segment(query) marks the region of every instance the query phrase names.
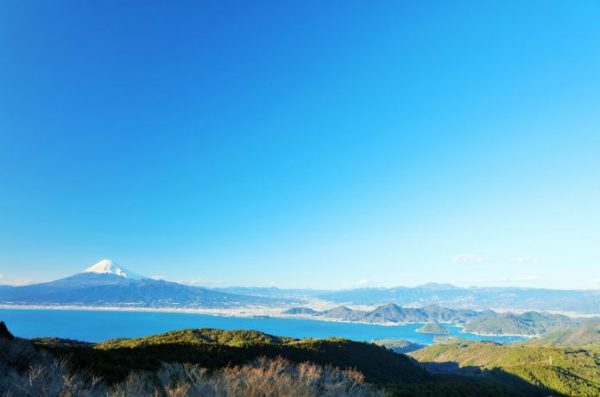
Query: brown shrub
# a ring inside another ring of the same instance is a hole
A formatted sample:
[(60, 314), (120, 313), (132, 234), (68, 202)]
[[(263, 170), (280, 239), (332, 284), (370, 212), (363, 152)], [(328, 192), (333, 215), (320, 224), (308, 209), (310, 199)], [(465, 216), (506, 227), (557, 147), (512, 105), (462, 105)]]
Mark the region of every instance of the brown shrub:
[(241, 366), (229, 367), (211, 371), (196, 365), (173, 363), (164, 363), (156, 373), (138, 371), (131, 373), (125, 381), (108, 386), (100, 379), (80, 369), (74, 371), (66, 360), (58, 360), (45, 351), (37, 351), (30, 342), (16, 338), (12, 340), (0, 339), (0, 397), (98, 397), (102, 396), (121, 397), (144, 397), (148, 396), (167, 397), (199, 396), (206, 397), (277, 397), (282, 396), (317, 397), (349, 396), (353, 397), (382, 396), (381, 392), (366, 383), (362, 374), (354, 370), (342, 370), (327, 366), (321, 366), (308, 362), (298, 364), (282, 358), (271, 359), (260, 358)]

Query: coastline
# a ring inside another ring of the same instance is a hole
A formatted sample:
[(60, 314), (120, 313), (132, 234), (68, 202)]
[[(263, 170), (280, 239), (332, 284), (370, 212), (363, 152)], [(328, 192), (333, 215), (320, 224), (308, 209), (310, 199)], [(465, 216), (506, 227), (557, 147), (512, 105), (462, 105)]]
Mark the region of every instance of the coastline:
[[(178, 308), (166, 307), (160, 308), (138, 307), (110, 306), (50, 305), (12, 305), (0, 304), (0, 310), (6, 309), (11, 310), (53, 310), (62, 311), (66, 310), (75, 311), (89, 311), (126, 312), (169, 313), (176, 313), (206, 315), (225, 317), (252, 318), (260, 318), (264, 317), (271, 318), (312, 320), (326, 322), (371, 325), (387, 327), (425, 324), (421, 322), (382, 322), (378, 323), (362, 321), (353, 321), (302, 314), (293, 315), (282, 313), (287, 308), (276, 308), (257, 306), (250, 306), (231, 309), (221, 308), (217, 309), (207, 308)], [(467, 334), (485, 337), (515, 337), (531, 339), (532, 338), (541, 337), (541, 335), (497, 334), (489, 334), (474, 332), (466, 332), (463, 325), (445, 322), (440, 324), (454, 326), (459, 328), (458, 334)], [(439, 334), (443, 336), (447, 334)]]
[(485, 337), (518, 337), (530, 339), (543, 337), (542, 336), (544, 335), (538, 334), (533, 335), (525, 334), (493, 334), (474, 332), (468, 331), (464, 331), (464, 327), (461, 327), (461, 329), (460, 333), (468, 333), (468, 334), (480, 336)]
[(259, 318), (264, 317), (290, 319), (299, 319), (329, 322), (371, 325), (386, 326), (399, 326), (415, 324), (422, 324), (418, 322), (385, 322), (377, 323), (362, 321), (350, 321), (311, 315), (293, 315), (282, 313), (287, 308), (249, 307), (242, 307), (233, 309), (187, 308), (159, 308), (137, 307), (109, 306), (89, 306), (67, 305), (55, 306), (57, 305), (12, 305), (0, 304), (0, 310), (4, 309), (27, 310), (62, 310), (85, 311), (147, 312), (152, 313), (178, 313), (207, 315), (227, 317), (252, 318)]
[(278, 311), (282, 309), (276, 309), (264, 307), (243, 307), (233, 309), (192, 308), (150, 307), (105, 306), (63, 305), (12, 305), (0, 304), (0, 309), (31, 310), (62, 310), (85, 311), (147, 312), (172, 313), (201, 314), (205, 314), (218, 316), (249, 317), (274, 316), (277, 314), (274, 310)]

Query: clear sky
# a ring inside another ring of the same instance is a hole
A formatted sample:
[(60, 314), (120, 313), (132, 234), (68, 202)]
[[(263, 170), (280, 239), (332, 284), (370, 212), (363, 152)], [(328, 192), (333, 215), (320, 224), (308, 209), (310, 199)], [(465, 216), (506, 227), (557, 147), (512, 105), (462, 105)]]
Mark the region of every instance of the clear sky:
[(0, 284), (49, 280), (74, 273), (106, 257), (142, 274), (207, 285), (245, 285), (328, 288), (411, 285), (432, 281), (469, 285), (510, 285), (600, 289), (600, 1), (290, 1), (63, 1), (3, 0), (0, 7)]

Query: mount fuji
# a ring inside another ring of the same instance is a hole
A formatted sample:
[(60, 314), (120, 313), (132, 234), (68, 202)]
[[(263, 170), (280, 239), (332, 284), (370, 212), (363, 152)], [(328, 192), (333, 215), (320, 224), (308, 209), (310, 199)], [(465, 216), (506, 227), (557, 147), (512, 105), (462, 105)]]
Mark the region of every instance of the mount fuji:
[(73, 306), (118, 307), (161, 308), (228, 308), (255, 305), (283, 304), (282, 299), (276, 300), (270, 298), (244, 295), (213, 291), (209, 289), (149, 278), (131, 271), (109, 259), (104, 259), (74, 275), (54, 281), (24, 286), (0, 288), (0, 305)]
[(84, 270), (83, 274), (84, 273), (109, 274), (118, 276), (129, 279), (138, 280), (147, 278), (143, 276), (133, 272), (117, 264), (111, 259), (104, 259)]

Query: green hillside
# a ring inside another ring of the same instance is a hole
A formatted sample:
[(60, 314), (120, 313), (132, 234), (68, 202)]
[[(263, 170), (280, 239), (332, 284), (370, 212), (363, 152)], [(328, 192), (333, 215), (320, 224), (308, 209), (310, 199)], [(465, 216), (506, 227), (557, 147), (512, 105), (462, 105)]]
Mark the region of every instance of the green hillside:
[(480, 317), (466, 323), (463, 331), (484, 334), (502, 334), (525, 335), (541, 335), (550, 332), (566, 330), (578, 325), (577, 321), (568, 317), (560, 315), (534, 312), (526, 312), (521, 314), (507, 313), (496, 313), (493, 315)]
[[(525, 343), (506, 345), (488, 342), (460, 342), (456, 343), (434, 345), (409, 353), (431, 371), (439, 373), (468, 375), (472, 377), (506, 385), (516, 390), (527, 391), (520, 382), (524, 381), (529, 385), (534, 385), (553, 393), (558, 394), (584, 396), (600, 396), (600, 355), (590, 350), (547, 346), (538, 346)], [(543, 395), (536, 392), (531, 391), (531, 395)]]
[(392, 303), (388, 303), (369, 311), (354, 309), (344, 306), (338, 306), (329, 310), (319, 311), (304, 307), (294, 307), (283, 312), (288, 315), (309, 315), (326, 319), (332, 319), (352, 322), (383, 323), (426, 323), (421, 332), (430, 333), (445, 333), (442, 326), (428, 324), (445, 323), (463, 326), (466, 332), (485, 334), (526, 335), (534, 336), (556, 331), (562, 331), (580, 325), (580, 321), (563, 315), (531, 311), (518, 314), (514, 313), (500, 313), (489, 310), (479, 311), (447, 308), (436, 305), (429, 305), (421, 308), (403, 307)]
[(545, 345), (578, 346), (587, 346), (590, 348), (600, 348), (600, 320), (595, 319), (582, 323), (584, 324), (576, 328), (563, 331), (550, 333), (541, 338), (532, 340), (530, 344)]
[[(336, 338), (323, 340), (280, 337), (254, 331), (227, 331), (211, 329), (189, 329), (139, 338), (110, 340), (96, 344), (55, 338), (27, 340), (11, 337), (9, 332), (0, 337), (0, 368), (6, 376), (0, 378), (0, 395), (61, 395), (118, 396), (131, 395), (194, 396), (240, 395), (261, 397), (272, 396), (410, 396), (471, 397), (573, 395), (593, 396), (599, 392), (598, 356), (586, 350), (575, 350), (525, 345), (499, 345), (491, 343), (459, 343), (431, 346), (412, 352), (410, 356), (396, 353), (386, 347)], [(399, 345), (384, 342), (393, 348)], [(31, 375), (39, 374), (33, 381)]]
[(227, 331), (211, 329), (190, 329), (140, 338), (111, 340), (96, 344), (82, 344), (53, 339), (37, 339), (33, 341), (36, 346), (44, 348), (59, 356), (71, 357), (78, 367), (86, 368), (112, 382), (123, 380), (133, 370), (157, 371), (162, 363), (183, 362), (200, 365), (205, 368), (212, 369), (247, 363), (259, 357), (275, 358), (281, 357), (297, 363), (309, 362), (321, 365), (329, 365), (342, 369), (358, 369), (369, 383), (388, 384), (423, 381), (427, 380), (429, 375), (409, 358), (376, 345), (335, 338), (325, 340), (276, 337), (255, 331)]

